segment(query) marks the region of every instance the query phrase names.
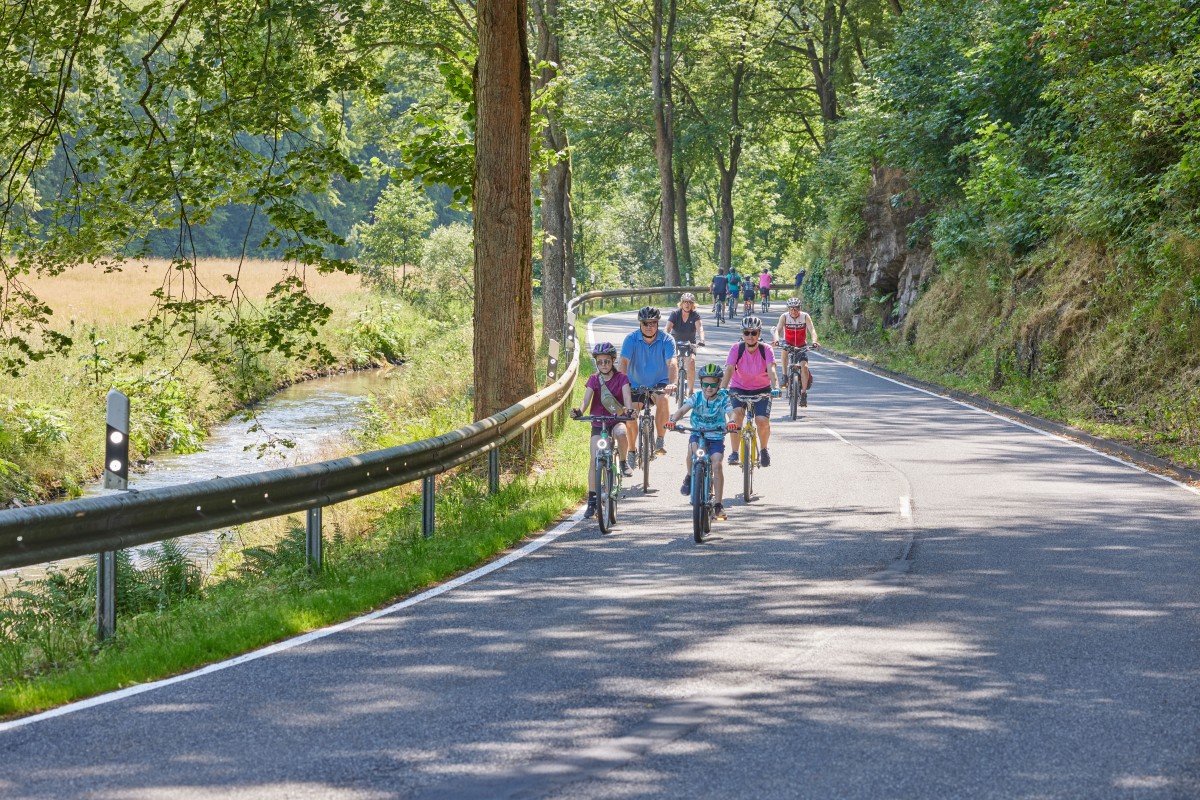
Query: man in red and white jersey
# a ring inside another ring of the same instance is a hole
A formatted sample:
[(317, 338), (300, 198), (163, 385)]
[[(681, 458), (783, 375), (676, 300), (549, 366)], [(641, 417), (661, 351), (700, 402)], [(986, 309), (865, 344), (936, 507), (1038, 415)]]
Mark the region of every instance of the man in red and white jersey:
[[(775, 330), (773, 346), (784, 343), (797, 347), (808, 345), (813, 349), (819, 349), (817, 333), (815, 326), (809, 314), (800, 309), (801, 301), (794, 297), (787, 300), (786, 304), (787, 310), (780, 318)], [(809, 369), (807, 353), (800, 353), (797, 357), (801, 359), (802, 383), (803, 389), (798, 403), (802, 406), (807, 406), (807, 389), (811, 383), (811, 373)], [(785, 387), (787, 384), (789, 353), (784, 349), (782, 363)]]

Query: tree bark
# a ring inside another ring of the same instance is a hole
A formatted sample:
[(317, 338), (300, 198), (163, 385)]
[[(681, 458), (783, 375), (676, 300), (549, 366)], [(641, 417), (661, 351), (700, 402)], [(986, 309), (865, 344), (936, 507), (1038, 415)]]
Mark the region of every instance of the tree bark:
[[(566, 312), (566, 301), (572, 294), (574, 234), (570, 195), (572, 175), (567, 133), (560, 123), (561, 100), (545, 109), (547, 123), (542, 131), (543, 143), (550, 151), (563, 154), (561, 159), (540, 175), (542, 235), (542, 306), (543, 340), (555, 339), (562, 344)], [(535, 87), (543, 90), (557, 75), (562, 60), (558, 32), (558, 0), (533, 0), (533, 11), (537, 29), (536, 62), (556, 65), (540, 70)]]
[(697, 279), (693, 272), (692, 259), (690, 253), (690, 237), (688, 227), (688, 216), (687, 193), (690, 176), (681, 173), (678, 177), (675, 184), (675, 201), (678, 230), (679, 255), (681, 272), (681, 282), (686, 278), (694, 285)]
[(731, 131), (728, 143), (728, 157), (720, 150), (716, 151), (717, 164), (719, 176), (719, 200), (721, 213), (718, 232), (719, 249), (718, 268), (723, 273), (728, 273), (731, 266), (731, 246), (734, 223), (734, 211), (732, 203), (732, 193), (738, 170), (743, 141), (743, 136), (739, 114), (740, 95), (745, 74), (745, 61), (739, 61), (734, 70), (730, 99), (730, 110)]
[(535, 392), (532, 303), (532, 210), (530, 160), (530, 117), (531, 89), (527, 39), (527, 9), (525, 0), (478, 0), (478, 55), (474, 77), (477, 121), (474, 184), (475, 257), (474, 346), (474, 408), (476, 420), (487, 417)]
[[(672, 163), (674, 146), (673, 105), (671, 92), (673, 41), (676, 19), (676, 0), (655, 0), (651, 62), (651, 74), (655, 128), (655, 153), (660, 179), (660, 235), (662, 242), (664, 274), (664, 285), (679, 286), (679, 269), (675, 237), (674, 177)], [(667, 5), (666, 19), (664, 20), (664, 1)]]

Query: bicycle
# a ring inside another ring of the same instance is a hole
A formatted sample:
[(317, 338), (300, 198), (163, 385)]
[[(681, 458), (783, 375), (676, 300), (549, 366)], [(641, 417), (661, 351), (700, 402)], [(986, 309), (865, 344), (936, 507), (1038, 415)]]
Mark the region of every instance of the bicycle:
[[(708, 449), (700, 442), (692, 456), (692, 485), (691, 498), (694, 542), (702, 543), (705, 534), (709, 533), (714, 512), (714, 494), (712, 486), (711, 465)], [(703, 441), (705, 433), (726, 433), (726, 428), (693, 428), (676, 423), (672, 429), (678, 432), (687, 434), (698, 433)]]
[(739, 451), (740, 464), (743, 475), (743, 494), (744, 500), (747, 504), (752, 501), (753, 493), (753, 473), (758, 461), (759, 455), (757, 440), (757, 432), (754, 416), (754, 403), (763, 398), (769, 398), (775, 396), (771, 390), (766, 390), (754, 393), (740, 393), (739, 395), (747, 404), (746, 411), (740, 432), (741, 440)]
[(764, 293), (761, 302), (761, 312), (764, 314), (768, 314), (770, 307), (770, 300), (768, 294)]
[(726, 316), (732, 323), (737, 317), (735, 316), (737, 308), (737, 304), (738, 300), (737, 297), (731, 294), (727, 299), (727, 311)]
[(717, 326), (719, 327), (725, 322), (725, 302), (719, 299), (714, 300), (713, 313)]
[(691, 386), (688, 378), (687, 359), (695, 355), (695, 348), (703, 346), (703, 343), (679, 342), (677, 346), (677, 373), (678, 377), (675, 397), (677, 404), (681, 404), (688, 398), (690, 393), (695, 387)]
[(656, 457), (654, 453), (655, 421), (651, 396), (656, 395), (661, 396), (665, 394), (662, 389), (647, 387), (633, 388), (635, 403), (640, 392), (644, 398), (642, 410), (637, 414), (638, 424), (638, 440), (637, 453), (643, 476), (642, 486), (643, 492), (649, 492), (649, 477), (650, 461)]
[(798, 356), (807, 352), (811, 349), (811, 345), (797, 346), (786, 344), (781, 345), (788, 358), (788, 373), (785, 378), (789, 396), (790, 415), (792, 420), (798, 419), (798, 407), (806, 407), (807, 403), (805, 395), (807, 387), (804, 385), (802, 363)]
[[(596, 493), (596, 514), (601, 533), (608, 534), (616, 521), (616, 510), (622, 487), (622, 475), (618, 457), (614, 453), (613, 448), (615, 443), (607, 426), (601, 426), (594, 464)], [(571, 418), (586, 422), (625, 422), (634, 418), (628, 416), (582, 415)]]

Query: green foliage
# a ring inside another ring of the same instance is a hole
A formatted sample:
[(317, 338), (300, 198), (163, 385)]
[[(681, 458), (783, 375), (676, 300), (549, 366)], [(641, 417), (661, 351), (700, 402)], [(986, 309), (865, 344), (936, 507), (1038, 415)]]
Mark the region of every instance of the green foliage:
[(425, 240), (420, 263), (419, 279), (428, 291), (435, 294), (451, 295), (470, 303), (474, 296), (474, 253), (473, 232), (470, 226), (462, 223), (451, 223), (450, 225), (434, 228)]
[(420, 262), (423, 248), (422, 241), (427, 234), (434, 216), (432, 206), (425, 193), (408, 182), (388, 184), (373, 212), (371, 221), (357, 226), (356, 232), (361, 248), (364, 265), (361, 272), (365, 281), (374, 287), (388, 292), (399, 293), (405, 288), (407, 278), (406, 271)]

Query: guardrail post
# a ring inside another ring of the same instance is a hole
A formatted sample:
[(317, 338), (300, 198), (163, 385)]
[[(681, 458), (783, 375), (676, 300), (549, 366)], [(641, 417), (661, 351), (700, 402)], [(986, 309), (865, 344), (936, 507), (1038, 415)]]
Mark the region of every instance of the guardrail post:
[(499, 447), (493, 447), (488, 453), (488, 489), (490, 496), (499, 493), (500, 481)]
[(319, 571), (323, 565), (322, 507), (307, 509), (306, 520), (306, 564), (310, 571)]
[(103, 642), (113, 637), (115, 633), (116, 569), (116, 551), (105, 551), (97, 555), (97, 575), (96, 579), (97, 595), (96, 615), (97, 625), (97, 634), (99, 641)]
[(435, 493), (436, 485), (434, 476), (428, 476), (422, 479), (422, 533), (426, 539), (431, 538), (434, 532), (435, 522)]
[(560, 346), (558, 340), (550, 338), (548, 345), (547, 382), (552, 383), (557, 379), (560, 354)]

